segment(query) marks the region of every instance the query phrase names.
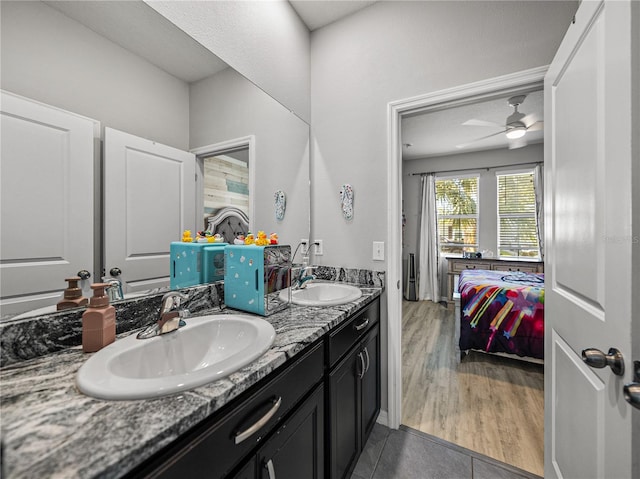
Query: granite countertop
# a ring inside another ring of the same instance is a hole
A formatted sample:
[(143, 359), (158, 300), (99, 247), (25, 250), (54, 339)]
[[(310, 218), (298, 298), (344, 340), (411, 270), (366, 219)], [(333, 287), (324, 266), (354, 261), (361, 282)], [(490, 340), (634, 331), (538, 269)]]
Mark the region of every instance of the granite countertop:
[[(341, 322), (381, 294), (382, 288), (362, 287), (363, 297), (351, 303), (327, 308), (292, 306), (267, 318), (276, 331), (275, 342), (269, 351), (250, 365), (225, 378), (183, 393), (149, 400), (109, 401), (94, 399), (79, 392), (75, 384), (76, 373), (88, 356), (77, 346), (12, 364), (0, 369), (2, 448), (3, 477), (102, 478), (120, 477), (276, 369)], [(208, 313), (200, 310), (199, 315)]]

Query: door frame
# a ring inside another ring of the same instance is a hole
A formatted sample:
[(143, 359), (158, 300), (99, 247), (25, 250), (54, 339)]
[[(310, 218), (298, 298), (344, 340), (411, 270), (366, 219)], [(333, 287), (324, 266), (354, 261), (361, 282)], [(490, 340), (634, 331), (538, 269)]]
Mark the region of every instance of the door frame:
[(249, 174), (249, 231), (254, 231), (255, 193), (255, 163), (256, 159), (255, 144), (255, 135), (250, 135), (242, 137), (232, 139), (217, 143), (191, 149), (189, 151), (196, 155), (196, 179), (197, 183), (196, 188), (196, 218), (198, 222), (203, 218), (204, 212), (204, 206), (201, 202), (204, 190), (204, 175), (202, 158), (224, 153), (228, 151), (248, 147), (249, 166), (248, 164)]
[(390, 252), (387, 268), (387, 359), (388, 363), (387, 398), (387, 425), (393, 429), (398, 429), (401, 423), (402, 387), (401, 352), (402, 338), (402, 298), (401, 293), (402, 271), (401, 225), (402, 211), (402, 164), (401, 123), (402, 116), (420, 111), (436, 111), (479, 101), (499, 95), (506, 95), (513, 91), (543, 88), (547, 65), (510, 74), (405, 99), (390, 102), (387, 107), (387, 208), (389, 212), (387, 226), (387, 240)]

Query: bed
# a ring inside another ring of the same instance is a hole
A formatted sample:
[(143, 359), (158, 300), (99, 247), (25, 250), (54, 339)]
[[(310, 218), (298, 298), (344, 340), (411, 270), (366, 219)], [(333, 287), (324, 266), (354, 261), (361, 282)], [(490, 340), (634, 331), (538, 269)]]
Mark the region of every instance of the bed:
[(463, 270), (460, 275), (457, 292), (454, 296), (456, 307), (456, 343), (459, 349), (461, 359), (471, 350), (507, 355), (518, 358), (538, 362), (544, 359), (544, 273), (533, 273), (479, 270)]
[(207, 226), (205, 230), (212, 234), (222, 234), (226, 243), (233, 244), (235, 238), (241, 235), (246, 235), (249, 228), (249, 218), (243, 211), (236, 207), (224, 207), (214, 214), (206, 218)]

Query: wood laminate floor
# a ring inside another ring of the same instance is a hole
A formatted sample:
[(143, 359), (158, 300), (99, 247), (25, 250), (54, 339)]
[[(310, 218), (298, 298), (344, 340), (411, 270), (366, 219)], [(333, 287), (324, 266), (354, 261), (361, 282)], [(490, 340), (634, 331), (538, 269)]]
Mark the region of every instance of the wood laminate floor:
[(447, 307), (427, 301), (410, 302), (403, 301), (402, 362), (403, 388), (402, 411), (402, 424), (527, 471), (542, 476), (544, 458), (543, 441), (544, 413), (543, 366), (512, 359), (472, 352), (459, 363), (454, 345), (454, 316), (453, 305)]

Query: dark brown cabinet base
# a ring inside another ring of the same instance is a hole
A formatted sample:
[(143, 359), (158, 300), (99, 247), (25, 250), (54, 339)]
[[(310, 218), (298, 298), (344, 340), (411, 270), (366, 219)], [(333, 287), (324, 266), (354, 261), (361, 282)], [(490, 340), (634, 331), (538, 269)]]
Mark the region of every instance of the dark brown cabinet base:
[(291, 360), (286, 366), (268, 376), (223, 409), (193, 428), (128, 474), (129, 478), (286, 479), (343, 479), (351, 473), (380, 411), (380, 361), (379, 300), (377, 299)]

